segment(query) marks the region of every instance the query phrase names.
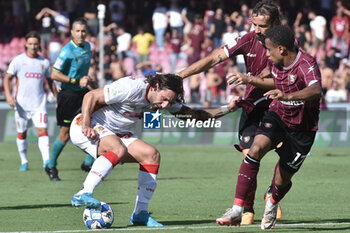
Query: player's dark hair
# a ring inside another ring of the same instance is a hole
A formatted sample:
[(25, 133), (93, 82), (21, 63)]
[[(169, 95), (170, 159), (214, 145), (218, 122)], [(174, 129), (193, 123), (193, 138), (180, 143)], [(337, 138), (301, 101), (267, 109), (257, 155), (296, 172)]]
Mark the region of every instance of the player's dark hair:
[(270, 39), (270, 41), (276, 45), (281, 45), (287, 48), (287, 50), (292, 51), (294, 50), (295, 46), (294, 47), (295, 36), (293, 31), (287, 26), (283, 26), (282, 25), (274, 27), (267, 31), (266, 35), (266, 39)]
[(155, 88), (157, 83), (159, 87), (159, 90), (163, 90), (168, 89), (174, 91), (176, 95), (176, 102), (180, 103), (184, 103), (184, 97), (183, 82), (182, 78), (176, 75), (172, 74), (157, 74), (153, 75), (150, 75), (146, 76), (146, 82), (150, 84), (151, 87)]
[(268, 23), (273, 26), (281, 25), (280, 24), (280, 12), (277, 4), (271, 0), (263, 0), (259, 2), (258, 2), (253, 9), (252, 14), (255, 15), (268, 15), (269, 17)]
[(41, 39), (41, 38), (38, 32), (34, 31), (31, 31), (27, 33), (25, 37), (26, 42), (29, 38), (37, 38), (39, 42), (40, 45)]
[[(29, 38), (36, 38), (38, 40), (39, 46), (39, 52), (41, 49), (41, 38), (38, 32), (34, 31), (31, 31), (27, 33), (25, 37), (26, 42)], [(26, 47), (25, 45), (25, 49), (27, 49)]]
[(78, 17), (80, 18), (75, 19), (72, 24), (72, 28), (75, 24), (84, 25), (87, 27), (87, 21), (82, 17)]

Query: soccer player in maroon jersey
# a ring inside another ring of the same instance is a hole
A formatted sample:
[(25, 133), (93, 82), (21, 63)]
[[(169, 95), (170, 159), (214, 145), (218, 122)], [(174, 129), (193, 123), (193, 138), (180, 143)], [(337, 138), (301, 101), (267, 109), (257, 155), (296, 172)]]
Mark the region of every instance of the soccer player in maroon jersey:
[[(280, 13), (277, 5), (273, 2), (269, 0), (263, 0), (256, 4), (252, 13), (252, 22), (255, 30), (241, 37), (239, 37), (227, 44), (223, 47), (215, 51), (208, 56), (198, 61), (179, 73), (178, 75), (185, 78), (191, 75), (205, 71), (229, 58), (242, 54), (244, 58), (246, 66), (247, 74), (253, 76), (259, 76), (268, 63), (268, 58), (266, 55), (266, 50), (263, 44), (266, 32), (272, 27), (280, 24)], [(235, 145), (236, 149), (242, 152), (245, 157), (252, 143), (261, 118), (263, 117), (264, 112), (268, 109), (269, 101), (263, 100), (263, 94), (267, 91), (247, 83), (244, 97), (244, 101), (238, 100), (236, 104), (242, 108), (242, 112), (239, 125), (239, 145)], [(249, 197), (245, 200), (244, 207), (244, 213), (242, 217), (242, 224), (253, 224), (254, 216), (253, 206), (254, 202), (256, 187), (256, 183), (252, 185)], [(230, 221), (218, 217), (217, 222), (221, 225), (230, 225)], [(271, 86), (263, 87), (269, 90), (275, 88), (273, 81)], [(280, 211), (279, 216), (282, 216)]]
[(263, 218), (261, 224), (261, 229), (270, 229), (274, 228), (276, 221), (277, 209), (277, 205), (290, 189), (292, 185), (291, 178), (298, 171), (311, 148), (314, 141), (318, 125), (321, 91), (321, 77), (318, 65), (313, 57), (298, 49), (294, 44), (294, 33), (288, 26), (276, 26), (266, 33), (265, 45), (267, 50), (267, 55), (272, 62), (271, 73), (276, 89), (268, 91), (263, 95), (272, 100), (269, 110), (267, 111), (262, 119), (253, 142), (246, 157), (241, 165), (238, 176), (234, 204), (233, 208), (226, 212), (228, 217), (235, 226), (239, 224), (243, 204), (248, 195), (250, 186), (255, 182), (259, 169), (260, 161), (268, 151), (272, 150), (282, 141), (282, 146), (276, 150), (280, 158), (276, 165), (274, 173), (272, 192), (272, 196), (267, 199)]

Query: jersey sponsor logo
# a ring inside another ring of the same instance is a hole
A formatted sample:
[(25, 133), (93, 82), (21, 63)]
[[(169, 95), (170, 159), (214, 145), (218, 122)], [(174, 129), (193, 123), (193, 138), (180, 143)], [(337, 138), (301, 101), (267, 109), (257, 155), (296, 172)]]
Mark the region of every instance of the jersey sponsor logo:
[(143, 117), (144, 117), (143, 124), (143, 128), (146, 129), (160, 129), (161, 127), (161, 114), (158, 109), (156, 112), (152, 111), (146, 112), (144, 112)]
[(256, 57), (258, 55), (249, 53), (245, 56), (250, 57)]
[(297, 76), (294, 74), (288, 74), (288, 83), (291, 85), (295, 83), (296, 79)]
[(39, 79), (43, 76), (42, 75), (41, 73), (31, 72), (26, 72), (24, 76), (27, 78), (32, 78)]
[(305, 103), (302, 101), (280, 101), (282, 104), (290, 106), (297, 106), (302, 105)]

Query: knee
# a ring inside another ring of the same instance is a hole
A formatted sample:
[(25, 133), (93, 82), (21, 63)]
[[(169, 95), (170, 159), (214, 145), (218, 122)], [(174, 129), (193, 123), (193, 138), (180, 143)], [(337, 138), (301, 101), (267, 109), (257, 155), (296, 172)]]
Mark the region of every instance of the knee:
[(120, 146), (116, 148), (113, 148), (112, 152), (116, 154), (119, 158), (122, 158), (127, 152), (127, 148), (123, 145)]
[(255, 159), (259, 159), (258, 160), (263, 156), (263, 151), (264, 151), (262, 147), (262, 146), (255, 144), (253, 144), (250, 148), (248, 153), (250, 156), (251, 157)]
[(160, 162), (160, 154), (158, 150), (153, 147), (150, 147), (145, 150), (145, 163), (152, 164), (159, 164)]

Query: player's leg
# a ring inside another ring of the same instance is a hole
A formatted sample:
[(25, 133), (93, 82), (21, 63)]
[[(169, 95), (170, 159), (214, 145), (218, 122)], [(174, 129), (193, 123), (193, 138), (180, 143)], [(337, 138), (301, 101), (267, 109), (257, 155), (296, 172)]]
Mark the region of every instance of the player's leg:
[(278, 203), (280, 202), (290, 189), (292, 185), (291, 179), (293, 175), (293, 173), (288, 172), (284, 170), (278, 165), (280, 163), (277, 163), (277, 164), (274, 175), (272, 187), (272, 195), (267, 198), (264, 213), (263, 218), (261, 222), (261, 229), (273, 229), (276, 223), (277, 217)]
[(16, 142), (21, 162), (21, 165), (19, 169), (21, 171), (27, 171), (28, 169), (27, 151), (28, 147), (27, 135), (28, 121), (24, 115), (25, 114), (24, 112), (20, 114), (18, 111), (15, 111), (15, 119), (16, 123), (17, 135)]
[[(128, 147), (128, 156), (121, 160), (124, 162), (130, 162), (135, 159), (140, 165), (138, 179), (138, 188), (135, 206), (134, 210), (130, 217), (130, 223), (137, 225), (145, 225), (151, 227), (159, 227), (163, 226), (151, 217), (148, 211), (149, 202), (152, 197), (157, 186), (157, 179), (158, 171), (160, 163), (160, 155), (157, 149), (143, 141), (138, 139), (131, 143)], [(126, 139), (121, 139), (124, 141)]]
[(40, 111), (33, 114), (32, 121), (37, 130), (38, 134), (38, 146), (42, 156), (43, 164), (43, 166), (44, 170), (49, 160), (50, 147), (49, 144), (49, 137), (47, 131), (47, 112), (45, 111)]
[(289, 131), (285, 130), (286, 140), (283, 140), (282, 146), (276, 150), (280, 157), (280, 161), (276, 167), (273, 180), (273, 184), (272, 193), (271, 197), (267, 200), (266, 204), (263, 218), (261, 224), (261, 229), (270, 229), (274, 228), (277, 218), (277, 212), (278, 204), (283, 198), (290, 189), (292, 185), (291, 179), (294, 174), (299, 170), (308, 154), (314, 141), (316, 133), (314, 132), (307, 132)]
[(232, 208), (228, 209), (222, 217), (217, 219), (216, 222), (221, 225), (240, 225), (244, 202), (249, 192), (252, 185), (256, 182), (256, 178), (259, 170), (260, 161), (266, 153), (270, 150), (271, 146), (271, 140), (267, 136), (263, 135), (256, 135), (253, 144), (250, 149), (246, 157), (243, 161), (240, 168), (238, 175), (234, 203)]
[(51, 181), (60, 181), (61, 179), (59, 178), (57, 168), (56, 169), (57, 164), (57, 160), (61, 152), (65, 146), (69, 139), (69, 127), (67, 126), (61, 126), (60, 128), (58, 137), (56, 138), (52, 147), (51, 156), (49, 161), (46, 167), (45, 166), (45, 170), (49, 177)]
[(94, 157), (88, 154), (87, 153), (85, 159), (81, 165), (81, 169), (84, 171), (89, 172), (91, 169), (93, 163), (95, 159), (94, 158)]
[(72, 138), (72, 142), (80, 148), (86, 152), (92, 155), (96, 156), (96, 153), (100, 155), (95, 161), (83, 184), (83, 188), (77, 193), (73, 197), (71, 202), (73, 206), (79, 207), (85, 205), (92, 208), (98, 208), (101, 203), (92, 196), (94, 190), (108, 175), (113, 168), (119, 163), (121, 158), (127, 153), (127, 149), (121, 141), (116, 135), (109, 135), (101, 138), (99, 142), (91, 142), (90, 140), (82, 141), (78, 142), (77, 140)]

